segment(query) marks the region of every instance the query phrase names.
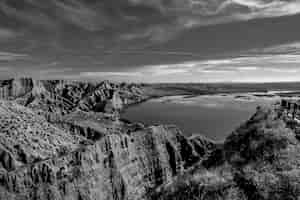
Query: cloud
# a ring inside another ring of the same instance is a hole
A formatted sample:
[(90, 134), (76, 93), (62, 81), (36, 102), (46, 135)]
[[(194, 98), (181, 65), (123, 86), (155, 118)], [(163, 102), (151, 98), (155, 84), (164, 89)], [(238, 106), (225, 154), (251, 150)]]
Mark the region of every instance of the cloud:
[(152, 26), (142, 31), (135, 32), (122, 36), (126, 39), (132, 39), (144, 37), (149, 38), (154, 41), (163, 41), (169, 39), (178, 33), (184, 30), (196, 27), (228, 23), (238, 21), (245, 21), (258, 18), (268, 18), (286, 16), (298, 14), (300, 13), (300, 2), (297, 0), (217, 0), (213, 1), (201, 0), (184, 0), (180, 1), (176, 0), (165, 1), (161, 0), (155, 1), (133, 0), (128, 2), (130, 2), (134, 5), (141, 5), (151, 7), (158, 10), (165, 19), (172, 18), (172, 24), (167, 20), (167, 23), (159, 23), (158, 25)]
[(8, 52), (0, 52), (0, 61), (12, 61), (19, 60), (23, 60), (29, 57), (28, 55), (24, 54), (20, 54)]
[(139, 76), (143, 75), (139, 72), (81, 72), (79, 76), (82, 77), (103, 77), (120, 76)]
[(236, 69), (240, 71), (246, 71), (259, 70), (259, 67), (253, 66), (247, 66), (243, 67), (237, 67)]
[(276, 67), (279, 68), (283, 68), (288, 69), (286, 68), (293, 67), (300, 68), (300, 55), (286, 54), (275, 55), (271, 54), (263, 54), (259, 55), (255, 55), (241, 56), (233, 58), (228, 59), (223, 59), (203, 61), (196, 62), (198, 67), (203, 67), (211, 69), (218, 69), (227, 70), (225, 69), (234, 70), (246, 71), (253, 70), (267, 70), (267, 69)]
[(0, 28), (0, 40), (11, 38), (16, 36), (17, 34), (17, 33), (9, 29), (5, 28)]
[(6, 72), (8, 72), (12, 69), (10, 67), (6, 67), (0, 66), (0, 72), (3, 72), (1, 73)]
[(99, 78), (107, 77), (105, 78), (114, 77), (128, 77), (135, 78), (139, 77), (139, 78), (148, 76), (149, 77), (156, 77), (172, 75), (176, 75), (189, 72), (188, 68), (192, 66), (187, 63), (181, 63), (183, 64), (163, 65), (155, 65), (151, 66), (151, 65), (144, 66), (140, 68), (137, 68), (133, 70), (114, 72), (105, 71), (91, 72), (81, 72), (78, 76), (82, 78), (94, 78), (101, 77)]
[(22, 0), (19, 2), (15, 3), (8, 1), (1, 1), (0, 4), (0, 10), (4, 15), (3, 19), (1, 20), (7, 21), (7, 22), (15, 25), (16, 21), (19, 26), (28, 27), (29, 24), (32, 25), (45, 28), (49, 30), (53, 29), (56, 30), (57, 26), (56, 22), (54, 19), (47, 15), (47, 13), (42, 9), (38, 9), (37, 5), (35, 5), (34, 1)]
[(37, 70), (33, 73), (36, 75), (43, 76), (45, 77), (46, 76), (50, 77), (48, 76), (53, 76), (58, 74), (62, 74), (70, 72), (72, 72), (73, 69), (71, 68), (56, 68), (57, 64), (57, 63), (53, 62), (55, 63), (51, 63), (47, 64), (41, 66), (45, 67), (49, 67), (46, 69)]
[(172, 38), (182, 31), (199, 26), (203, 26), (247, 20), (258, 18), (265, 18), (292, 15), (300, 13), (300, 2), (297, 0), (213, 0), (209, 1), (205, 0), (115, 0), (108, 1), (56, 0), (43, 1), (37, 0), (19, 0), (18, 2), (4, 1), (0, 2), (0, 10), (4, 15), (2, 20), (11, 25), (25, 23), (21, 26), (25, 29), (31, 28), (28, 24), (54, 32), (66, 33), (66, 29), (72, 27), (76, 27), (85, 31), (93, 32), (110, 31), (114, 34), (118, 35), (120, 39), (129, 40), (141, 39), (145, 38), (155, 42), (162, 42)]
[(248, 51), (249, 53), (256, 54), (263, 54), (280, 55), (284, 54), (293, 55), (299, 55), (300, 53), (300, 42), (289, 42), (289, 43), (277, 45), (273, 45), (268, 47), (257, 49), (252, 49)]
[(177, 66), (178, 65), (172, 66), (173, 65), (167, 66), (168, 65), (164, 65), (160, 66), (154, 66), (149, 68), (145, 73), (148, 72), (152, 75), (150, 76), (159, 76), (174, 75), (178, 74), (187, 73), (188, 71), (185, 66), (181, 67)]
[(135, 31), (134, 32), (121, 34), (120, 39), (127, 40), (143, 39), (147, 39), (153, 42), (164, 42), (173, 39), (182, 29), (181, 27), (177, 27), (179, 26), (172, 24), (174, 25), (163, 24), (165, 25), (153, 25), (144, 29)]
[(208, 69), (200, 69), (202, 70), (198, 70), (197, 72), (202, 73), (219, 74), (220, 74), (234, 73), (236, 71), (234, 70), (221, 70), (223, 69), (214, 70), (210, 69), (212, 70)]
[(187, 23), (186, 21), (187, 26), (200, 26), (213, 24), (226, 23), (237, 21), (242, 21), (254, 19), (259, 18), (267, 18), (284, 16), (293, 15), (300, 13), (300, 2), (295, 0), (296, 1), (287, 1), (275, 0), (271, 1), (263, 0), (226, 0), (221, 3), (212, 9), (207, 8), (203, 10), (205, 10), (206, 16), (211, 16), (206, 20), (201, 20), (201, 13), (199, 13), (199, 16), (195, 16), (188, 18)]
[[(76, 25), (77, 26), (85, 30), (92, 31), (97, 31), (102, 29), (107, 21), (104, 16), (100, 13), (97, 13), (97, 11), (91, 7), (79, 1), (71, 0), (64, 2), (56, 0), (53, 0), (55, 6), (59, 14), (57, 14), (62, 20), (70, 24)], [(101, 18), (101, 20), (98, 19)]]
[(300, 73), (300, 68), (270, 68), (266, 69), (267, 71), (279, 73)]
[[(0, 40), (5, 42), (5, 49), (0, 55), (0, 61), (15, 67), (24, 71), (34, 71), (39, 76), (60, 76), (95, 78), (103, 78), (107, 77), (133, 79), (171, 80), (170, 77), (181, 81), (181, 77), (193, 77), (198, 80), (208, 80), (210, 76), (218, 80), (223, 80), (227, 77), (240, 76), (248, 76), (260, 77), (260, 74), (269, 75), (291, 75), (298, 73), (300, 64), (300, 43), (295, 41), (299, 40), (297, 22), (299, 16), (270, 20), (256, 20), (250, 23), (242, 23), (248, 20), (294, 15), (300, 13), (300, 0), (105, 0), (101, 1), (89, 0), (50, 0), (46, 1), (36, 0), (0, 1), (1, 22), (0, 31)], [(58, 63), (50, 63), (56, 59)], [(7, 41), (6, 38), (14, 38)], [(282, 44), (271, 46), (267, 45)]]
[(210, 65), (216, 66), (220, 65), (233, 64), (238, 63), (240, 62), (236, 59), (221, 59), (217, 60), (209, 60), (198, 63), (202, 65), (207, 65), (212, 66)]
[(103, 53), (108, 54), (115, 54), (113, 53), (120, 54), (130, 54), (137, 55), (141, 54), (150, 55), (161, 55), (170, 56), (168, 55), (177, 56), (198, 57), (199, 55), (199, 54), (191, 52), (177, 51), (160, 51), (142, 50), (137, 51), (131, 50), (115, 50), (111, 51), (106, 51)]
[(137, 73), (138, 73), (142, 76), (154, 77), (159, 78), (167, 77), (171, 76), (178, 77), (186, 76), (207, 75), (211, 76), (216, 75), (221, 75), (231, 77), (234, 73), (237, 76), (241, 75), (246, 76), (252, 76), (263, 75), (267, 76), (272, 75), (283, 75), (300, 72), (300, 55), (284, 54), (278, 55), (268, 54), (264, 55), (258, 55), (240, 56), (231, 58), (210, 60), (199, 60), (177, 63), (172, 64), (156, 65), (147, 65), (140, 68), (135, 69)]

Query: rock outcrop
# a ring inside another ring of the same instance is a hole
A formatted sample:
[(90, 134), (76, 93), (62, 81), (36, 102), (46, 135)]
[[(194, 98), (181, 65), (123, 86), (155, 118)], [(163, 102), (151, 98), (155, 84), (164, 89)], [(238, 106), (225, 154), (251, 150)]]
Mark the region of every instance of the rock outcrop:
[(296, 134), (296, 138), (300, 141), (300, 101), (292, 100), (288, 100), (284, 99), (281, 101), (281, 105), (278, 110), (278, 115), (282, 118), (284, 119), (287, 124), (288, 127), (292, 129), (295, 133)]
[(239, 200), (276, 200), (289, 199), (298, 200), (300, 197), (300, 144), (294, 131), (287, 127), (286, 121), (278, 115), (279, 111), (259, 109), (253, 117), (234, 132), (227, 138), (222, 147), (217, 148), (205, 159), (196, 165), (190, 170), (174, 179), (172, 183), (159, 187), (150, 195), (150, 199), (159, 200), (210, 199)]
[(16, 98), (24, 95), (31, 91), (33, 87), (33, 80), (29, 78), (21, 78), (19, 79), (13, 79), (0, 81), (0, 99), (5, 99)]

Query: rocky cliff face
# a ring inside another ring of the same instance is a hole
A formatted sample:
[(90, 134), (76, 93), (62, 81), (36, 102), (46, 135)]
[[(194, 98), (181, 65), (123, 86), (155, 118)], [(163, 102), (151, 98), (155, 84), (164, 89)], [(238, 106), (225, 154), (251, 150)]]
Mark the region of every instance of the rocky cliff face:
[(71, 81), (51, 80), (47, 81), (39, 80), (35, 80), (28, 78), (23, 78), (19, 79), (14, 79), (2, 81), (0, 83), (0, 99), (13, 100), (17, 101), (18, 103), (30, 108), (40, 114), (42, 114), (51, 119), (68, 114), (79, 109), (87, 112), (91, 111), (95, 112), (110, 113), (118, 113), (126, 106), (143, 101), (149, 97), (143, 95), (143, 94), (138, 85), (132, 84), (117, 84), (106, 81), (96, 83), (92, 83)]
[(35, 199), (40, 200), (49, 199), (72, 199), (77, 200), (86, 199), (105, 200), (146, 199), (148, 192), (159, 185), (168, 183), (177, 175), (181, 173), (200, 159), (202, 155), (199, 155), (195, 149), (196, 145), (182, 135), (180, 131), (174, 126), (156, 126), (146, 127), (136, 124), (129, 124), (112, 118), (108, 115), (97, 113), (89, 113), (78, 111), (63, 117), (59, 120), (50, 124), (44, 118), (37, 115), (29, 109), (12, 102), (0, 101), (1, 126), (0, 132), (1, 140), (1, 161), (2, 165), (0, 173), (0, 199), (13, 200), (18, 199)]
[(16, 79), (6, 80), (0, 81), (0, 99), (7, 99), (19, 97), (24, 95), (31, 91), (33, 87), (33, 80), (29, 78), (19, 78), (21, 79)]
[(69, 151), (76, 148), (81, 140), (85, 140), (84, 138), (74, 135), (69, 132), (62, 131), (51, 124), (47, 123), (45, 119), (38, 116), (32, 111), (22, 106), (12, 102), (8, 102), (0, 101), (0, 146), (1, 158), (0, 165), (2, 162), (2, 169), (9, 171), (14, 170), (24, 165), (40, 161), (58, 155), (62, 149)]
[(296, 137), (295, 132), (287, 126), (285, 119), (281, 117), (280, 110), (259, 109), (255, 115), (227, 138), (223, 146), (216, 149), (205, 159), (188, 172), (174, 179), (172, 183), (158, 188), (151, 194), (151, 199), (160, 200), (164, 200), (175, 199), (179, 200), (188, 199), (211, 199), (238, 200), (242, 199), (249, 200), (276, 200), (289, 199), (298, 200), (300, 197), (300, 144)]

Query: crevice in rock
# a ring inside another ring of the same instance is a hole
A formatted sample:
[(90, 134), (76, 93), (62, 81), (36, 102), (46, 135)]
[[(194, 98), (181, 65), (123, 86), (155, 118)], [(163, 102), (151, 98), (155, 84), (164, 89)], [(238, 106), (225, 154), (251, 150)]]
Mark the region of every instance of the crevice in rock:
[(191, 145), (186, 138), (180, 137), (178, 139), (180, 143), (180, 148), (181, 146), (180, 152), (181, 158), (185, 161), (184, 166), (184, 168), (187, 168), (191, 166), (197, 162), (198, 160), (199, 162), (199, 157), (195, 155), (195, 154)]
[(177, 174), (176, 158), (175, 151), (171, 144), (168, 142), (166, 143), (166, 147), (169, 157), (169, 162), (172, 172), (172, 174), (173, 176)]
[(259, 193), (256, 187), (251, 181), (246, 179), (242, 172), (235, 172), (234, 175), (234, 180), (239, 188), (242, 189), (242, 190), (246, 196), (248, 200), (265, 200), (265, 198), (259, 194)]

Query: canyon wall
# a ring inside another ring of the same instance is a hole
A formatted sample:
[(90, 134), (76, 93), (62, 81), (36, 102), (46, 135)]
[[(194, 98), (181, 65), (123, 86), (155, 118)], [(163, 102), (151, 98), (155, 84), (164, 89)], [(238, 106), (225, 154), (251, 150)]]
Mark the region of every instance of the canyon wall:
[[(19, 199), (53, 200), (57, 199), (72, 200), (90, 199), (105, 200), (146, 199), (148, 192), (159, 185), (168, 183), (176, 176), (195, 163), (201, 158), (191, 141), (183, 136), (175, 126), (156, 126), (146, 127), (139, 125), (127, 124), (118, 120), (114, 121), (108, 118), (102, 118), (98, 115), (83, 114), (84, 112), (67, 116), (55, 125), (50, 124), (43, 118), (37, 115), (29, 109), (12, 102), (0, 101), (1, 135), (1, 158), (0, 163), (4, 163), (0, 171), (0, 199), (14, 200)], [(101, 120), (100, 126), (95, 125), (95, 120)], [(91, 129), (94, 135), (98, 134), (98, 137), (90, 137)], [(81, 118), (83, 123), (74, 123)], [(13, 162), (18, 164), (11, 167)], [(75, 130), (87, 130), (85, 132)], [(22, 158), (34, 158), (32, 159), (20, 159)], [(58, 128), (59, 123), (62, 128)]]
[(21, 78), (19, 79), (4, 80), (0, 82), (0, 99), (11, 100), (15, 100), (19, 103), (32, 109), (40, 113), (45, 113), (50, 117), (55, 118), (56, 114), (63, 115), (68, 114), (78, 109), (88, 112), (88, 111), (111, 113), (118, 113), (125, 107), (129, 105), (141, 102), (149, 98), (148, 96), (144, 95), (138, 84), (118, 84), (105, 81), (95, 83), (58, 80), (34, 80), (30, 78)]

